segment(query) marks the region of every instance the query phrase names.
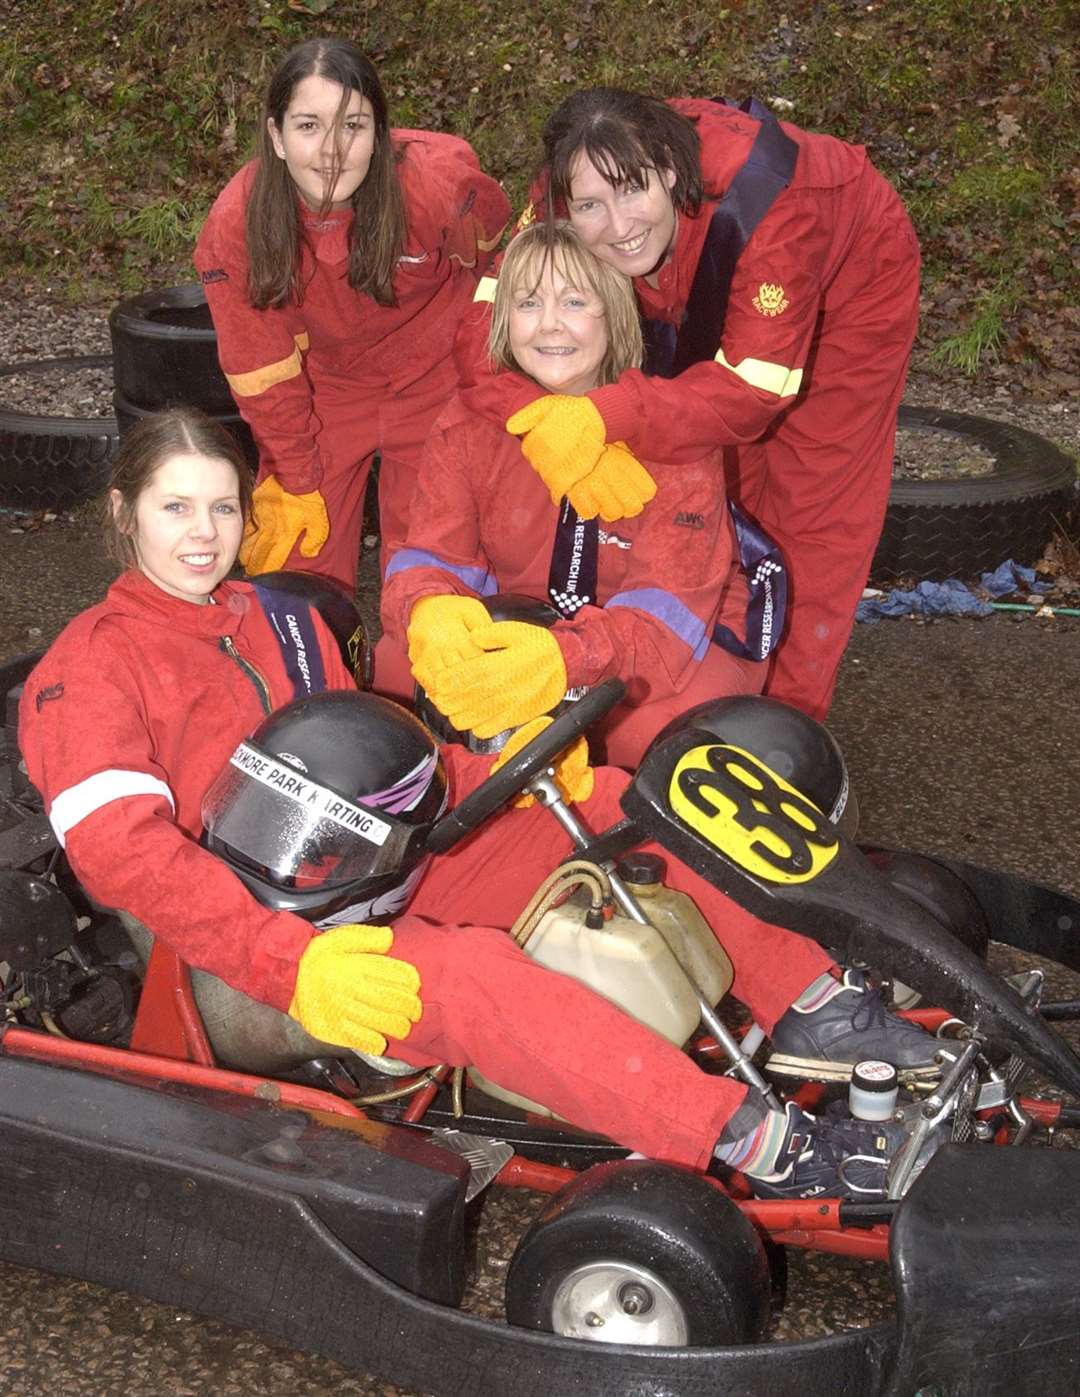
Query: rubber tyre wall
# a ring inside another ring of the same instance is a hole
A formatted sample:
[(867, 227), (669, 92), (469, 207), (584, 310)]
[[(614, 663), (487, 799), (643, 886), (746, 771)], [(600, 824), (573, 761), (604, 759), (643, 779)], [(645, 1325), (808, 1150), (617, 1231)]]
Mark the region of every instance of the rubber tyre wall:
[(1055, 530), (1067, 524), (1077, 500), (1077, 470), (1071, 458), (1047, 439), (1013, 425), (971, 415), (929, 408), (902, 406), (899, 411), (898, 426), (944, 432), (972, 441), (993, 454), (996, 463), (992, 474), (973, 478), (894, 482), (882, 534), (871, 568), (871, 577), (882, 582), (905, 576), (934, 580), (956, 577), (969, 580), (1011, 558), (1027, 566), (1036, 562)]
[[(26, 511), (70, 508), (98, 495), (107, 483), (111, 459), (118, 443), (118, 427), (115, 418), (96, 419), (42, 416), (0, 408), (0, 506)], [(0, 378), (20, 374), (109, 367), (110, 356), (81, 356), (16, 363), (0, 369)]]
[(175, 405), (194, 405), (213, 415), (236, 412), (235, 403), (217, 358), (216, 336), (203, 289), (198, 283), (145, 292), (120, 302), (109, 315), (115, 387), (127, 402), (148, 410)]
[[(251, 433), (250, 429), (233, 407), (232, 411), (212, 411), (207, 414), (227, 428), (236, 440), (253, 471), (258, 468), (258, 451)], [(127, 401), (118, 388), (112, 396), (121, 440), (135, 423), (161, 409), (140, 406)]]

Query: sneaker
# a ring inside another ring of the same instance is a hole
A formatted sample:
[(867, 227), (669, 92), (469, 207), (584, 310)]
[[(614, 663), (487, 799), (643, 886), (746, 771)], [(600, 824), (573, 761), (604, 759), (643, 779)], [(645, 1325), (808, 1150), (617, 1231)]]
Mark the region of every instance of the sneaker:
[(900, 1018), (886, 1009), (879, 990), (873, 986), (863, 970), (848, 969), (830, 997), (811, 1011), (792, 1006), (781, 1018), (772, 1032), (772, 1052), (764, 1067), (773, 1074), (806, 1080), (849, 1081), (854, 1063), (870, 1059), (884, 1060), (897, 1068), (902, 1083), (936, 1079), (940, 1075), (939, 1042), (923, 1029)]
[(819, 1118), (802, 1111), (794, 1102), (786, 1104), (787, 1128), (771, 1170), (761, 1175), (745, 1174), (754, 1194), (762, 1199), (794, 1199), (821, 1196), (868, 1201), (885, 1197), (888, 1163), (908, 1137), (904, 1126), (896, 1122), (871, 1122), (850, 1118)]

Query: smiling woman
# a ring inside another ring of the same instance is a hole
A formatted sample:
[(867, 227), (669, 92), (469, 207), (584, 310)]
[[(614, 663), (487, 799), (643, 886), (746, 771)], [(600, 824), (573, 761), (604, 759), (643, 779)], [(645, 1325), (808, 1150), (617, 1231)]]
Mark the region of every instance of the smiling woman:
[[(644, 482), (647, 505), (611, 529), (546, 486), (528, 463), (516, 438), (475, 408), (466, 392), (447, 406), (432, 432), (412, 503), (406, 546), (391, 559), (382, 596), (383, 637), (377, 651), (377, 682), (391, 692), (407, 695), (415, 678), (437, 709), (475, 745), (542, 715), (570, 693), (615, 676), (627, 685), (627, 696), (595, 735), (612, 763), (633, 768), (651, 739), (675, 712), (718, 695), (757, 692), (766, 667), (755, 653), (734, 654), (712, 642), (718, 624), (738, 636), (746, 630), (748, 596), (718, 458), (711, 453), (689, 466), (671, 469), (660, 439), (640, 466), (617, 442), (607, 449)], [(642, 361), (642, 334), (631, 282), (564, 222), (552, 228), (538, 223), (515, 236), (503, 259), (492, 305), (490, 355), (500, 380), (531, 384), (568, 402), (612, 383)], [(550, 629), (513, 620), (490, 621), (483, 600), (499, 593), (532, 599), (555, 618)]]
[(199, 238), (194, 256), (216, 329), (219, 360), (240, 413), (251, 429), (260, 456), (253, 525), (241, 557), (250, 574), (289, 568), (321, 573), (354, 587), (366, 484), (376, 450), (380, 453), (379, 491), (383, 562), (402, 541), (420, 447), (435, 416), (457, 385), (452, 346), (457, 326), (500, 238), (510, 207), (499, 185), (481, 172), (472, 149), (456, 136), (391, 128), (385, 93), (372, 63), (348, 40), (330, 37), (307, 40), (286, 53), (267, 85), (257, 158), (238, 172), (218, 197)]

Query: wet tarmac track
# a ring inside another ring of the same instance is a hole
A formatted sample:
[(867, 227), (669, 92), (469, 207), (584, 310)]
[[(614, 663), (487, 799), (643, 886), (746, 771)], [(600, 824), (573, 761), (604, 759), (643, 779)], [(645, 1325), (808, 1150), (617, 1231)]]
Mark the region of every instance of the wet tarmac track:
[[(955, 856), (1020, 873), (1080, 896), (1076, 849), (1080, 800), (1080, 734), (1076, 717), (1080, 682), (1080, 623), (996, 617), (988, 621), (892, 622), (857, 629), (844, 668), (830, 726), (844, 747), (858, 793), (864, 839)], [(117, 1293), (8, 1265), (0, 1265), (0, 1392), (14, 1397), (51, 1392), (73, 1397), (157, 1397), (161, 1394), (226, 1397), (257, 1392), (270, 1397), (365, 1397), (404, 1390), (348, 1372), (328, 1360), (293, 1352), (216, 1322)], [(776, 1338), (821, 1334), (874, 1321), (892, 1307), (886, 1268), (847, 1259), (792, 1256), (788, 1305), (776, 1323)], [(479, 1246), (488, 1259), (471, 1285), (470, 1304), (483, 1313), (496, 1313), (507, 1257), (536, 1202), (527, 1196), (489, 1196)], [(1050, 984), (1050, 997), (1078, 996), (1078, 976), (1060, 975)], [(1016, 958), (997, 951), (996, 963), (1007, 966)]]

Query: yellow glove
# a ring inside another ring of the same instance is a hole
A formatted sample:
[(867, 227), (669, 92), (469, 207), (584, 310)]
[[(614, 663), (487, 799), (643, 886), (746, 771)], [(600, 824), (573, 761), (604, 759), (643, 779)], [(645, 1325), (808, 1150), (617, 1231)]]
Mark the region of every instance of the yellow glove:
[(288, 1012), (314, 1038), (378, 1056), (386, 1052), (387, 1036), (404, 1040), (422, 1013), (419, 973), (412, 964), (386, 955), (393, 943), (392, 928), (347, 923), (314, 936), (300, 957), (293, 996)]
[(240, 552), (240, 560), (248, 574), (254, 575), (283, 569), (294, 545), (301, 539), (299, 550), (303, 557), (312, 558), (319, 554), (329, 535), (329, 521), (323, 496), (318, 490), (300, 495), (293, 495), (284, 490), (275, 477), (270, 475), (255, 487), (253, 498), (253, 513), (246, 526)]
[(549, 490), (553, 504), (558, 505), (564, 495), (568, 495), (575, 484), (595, 468), (603, 453), (606, 437), (606, 428), (600, 413), (586, 396), (548, 395), (533, 402), (510, 417), (505, 430), (523, 437), (522, 452)]
[[(589, 764), (587, 740), (580, 735), (573, 743), (553, 760), (554, 779), (565, 801), (570, 804), (590, 799), (594, 786), (594, 772)], [(535, 737), (549, 726), (553, 720), (546, 716), (535, 719), (518, 729), (510, 738), (492, 765), (489, 774), (493, 774)], [(527, 808), (535, 804), (535, 796), (524, 794), (513, 800), (514, 807)]]
[(638, 516), (655, 495), (657, 488), (653, 478), (622, 442), (606, 446), (596, 467), (568, 490), (570, 504), (583, 518), (590, 519), (598, 514), (606, 522)]
[(556, 637), (545, 628), (517, 621), (490, 622), (471, 631), (470, 639), (482, 653), (442, 672), (428, 695), (440, 711), (461, 731), (471, 730), (480, 738), (491, 737), (509, 727), (516, 727), (554, 708), (565, 694), (568, 680), (564, 661)]
[(412, 608), (407, 633), (408, 651), (413, 677), (426, 690), (430, 692), (442, 670), (482, 653), (471, 641), (471, 631), (490, 622), (488, 611), (477, 598), (449, 594), (422, 597)]

